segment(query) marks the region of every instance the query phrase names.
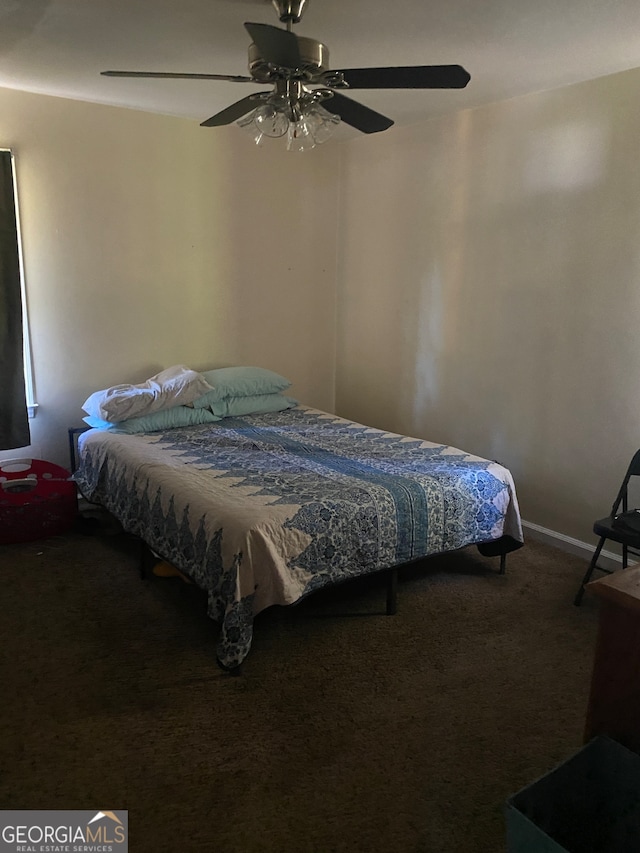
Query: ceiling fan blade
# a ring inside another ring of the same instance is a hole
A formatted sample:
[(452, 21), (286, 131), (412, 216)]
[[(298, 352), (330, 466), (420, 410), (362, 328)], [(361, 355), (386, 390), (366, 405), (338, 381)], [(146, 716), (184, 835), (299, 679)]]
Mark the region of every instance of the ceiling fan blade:
[(102, 76), (140, 78), (167, 78), (190, 79), (198, 79), (219, 80), (235, 82), (260, 82), (251, 77), (236, 75), (206, 74), (194, 73), (160, 72), (123, 71), (108, 70), (100, 72)]
[(419, 66), (376, 68), (346, 69), (336, 72), (343, 75), (350, 88), (404, 88), (408, 89), (431, 88), (464, 88), (470, 80), (470, 74), (461, 65), (437, 65), (433, 66)]
[(230, 124), (237, 120), (254, 109), (257, 105), (256, 100), (253, 96), (248, 96), (231, 105), (205, 121), (202, 122), (200, 126), (211, 127), (220, 126)]
[(322, 106), (327, 110), (339, 116), (346, 123), (365, 133), (373, 133), (386, 130), (394, 124), (392, 120), (359, 103), (348, 98), (332, 89), (332, 96), (322, 101)]
[(301, 60), (297, 36), (291, 32), (271, 25), (247, 22), (244, 25), (263, 59), (267, 62), (279, 67), (296, 68), (300, 66)]

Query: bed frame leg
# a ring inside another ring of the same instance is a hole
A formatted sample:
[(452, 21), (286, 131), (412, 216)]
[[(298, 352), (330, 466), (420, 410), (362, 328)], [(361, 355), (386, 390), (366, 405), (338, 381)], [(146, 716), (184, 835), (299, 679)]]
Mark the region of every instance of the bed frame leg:
[(506, 573), (506, 554), (504, 553), (500, 555), (500, 574), (503, 575)]
[(147, 575), (147, 570), (149, 567), (151, 562), (152, 552), (144, 540), (140, 539), (139, 566), (139, 574), (141, 579), (146, 579)]
[(387, 615), (395, 615), (397, 611), (397, 588), (398, 572), (397, 568), (388, 569), (387, 580), (387, 594), (386, 611)]

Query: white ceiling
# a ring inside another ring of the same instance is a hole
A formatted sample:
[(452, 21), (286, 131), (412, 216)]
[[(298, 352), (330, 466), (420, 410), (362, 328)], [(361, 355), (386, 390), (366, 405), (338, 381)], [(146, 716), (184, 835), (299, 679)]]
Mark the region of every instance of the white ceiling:
[[(465, 90), (399, 91), (354, 91), (351, 96), (393, 119), (397, 125), (416, 123), (429, 117), (537, 91), (546, 90), (640, 66), (640, 2), (634, 0), (390, 0), (310, 0), (306, 13), (294, 32), (322, 41), (330, 48), (331, 68), (462, 63), (472, 76)], [(0, 86), (184, 117), (199, 122), (254, 91), (265, 91), (263, 86), (217, 81), (101, 78), (102, 69), (246, 74), (249, 37), (242, 24), (247, 20), (281, 26), (270, 0), (0, 0)]]

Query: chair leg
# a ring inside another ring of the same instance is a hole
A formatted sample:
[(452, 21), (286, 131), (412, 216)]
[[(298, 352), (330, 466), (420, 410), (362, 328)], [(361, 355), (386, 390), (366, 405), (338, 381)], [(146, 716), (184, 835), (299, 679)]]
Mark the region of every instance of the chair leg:
[(602, 537), (599, 541), (590, 563), (588, 567), (578, 592), (575, 597), (574, 602), (574, 606), (580, 606), (584, 592), (585, 585), (588, 583), (595, 568), (601, 551), (606, 540), (606, 537)]
[(622, 547), (622, 569), (626, 569), (628, 565), (628, 546), (624, 545)]

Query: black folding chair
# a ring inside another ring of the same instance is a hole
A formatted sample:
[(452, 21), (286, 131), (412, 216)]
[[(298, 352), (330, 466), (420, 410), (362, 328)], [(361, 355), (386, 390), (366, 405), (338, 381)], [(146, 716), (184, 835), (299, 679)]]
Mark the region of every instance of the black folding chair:
[(604, 544), (608, 539), (622, 545), (622, 568), (627, 569), (629, 552), (640, 557), (640, 509), (628, 509), (628, 488), (631, 477), (640, 475), (640, 449), (635, 454), (626, 473), (609, 515), (595, 522), (593, 528), (594, 533), (600, 538), (590, 563), (574, 601), (575, 606), (580, 606), (585, 587), (595, 570), (611, 574), (611, 570), (599, 567), (597, 563)]

